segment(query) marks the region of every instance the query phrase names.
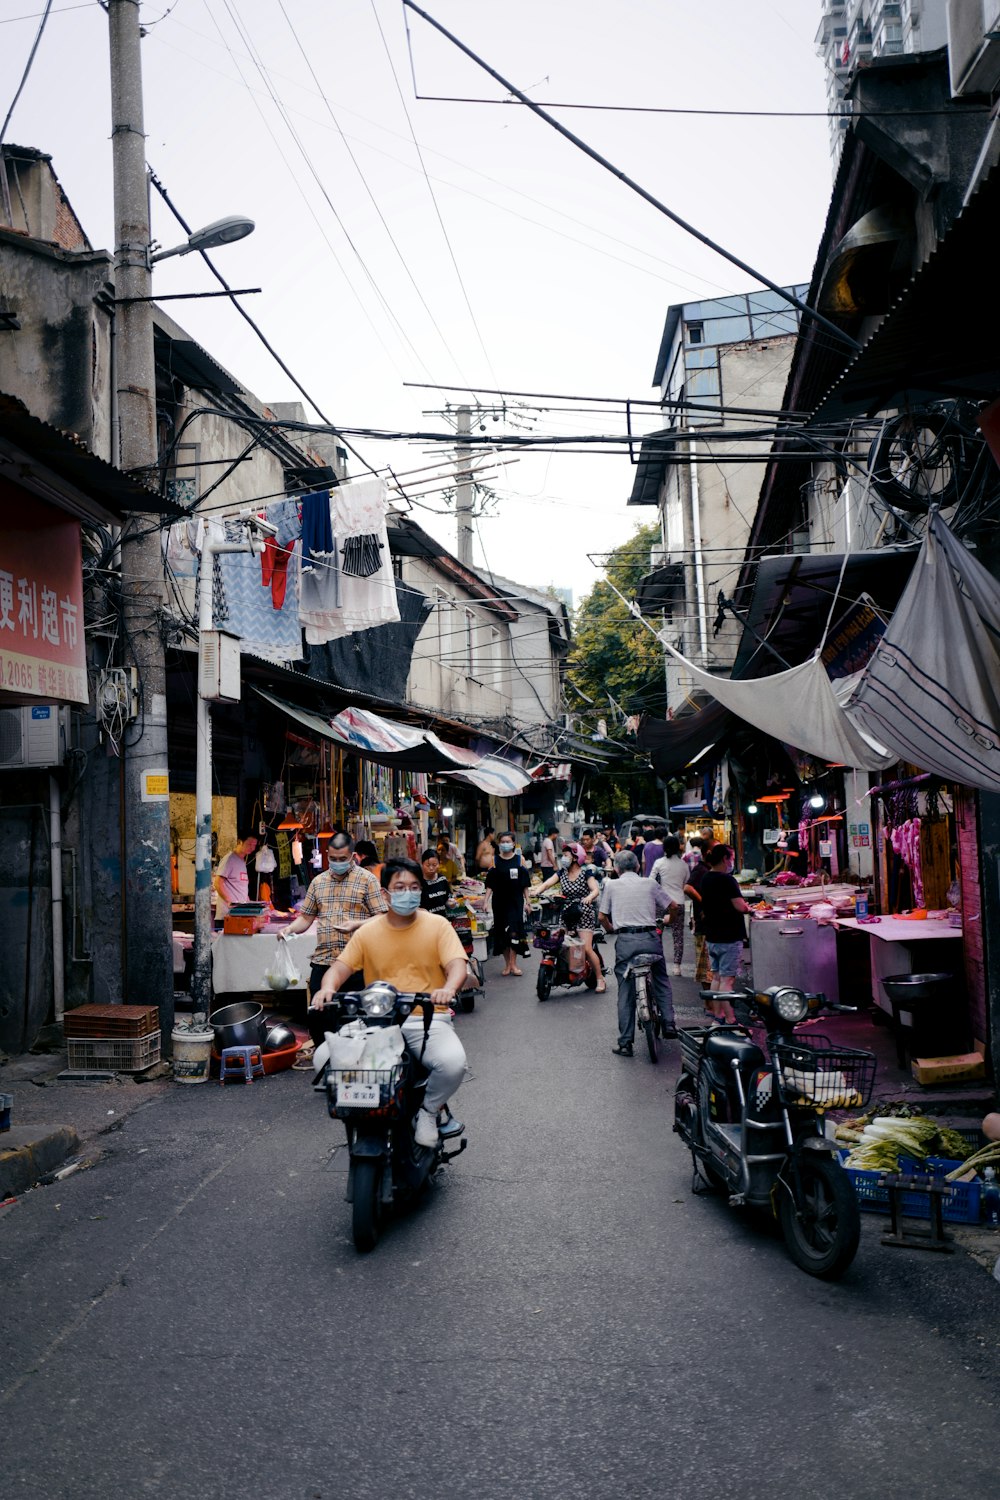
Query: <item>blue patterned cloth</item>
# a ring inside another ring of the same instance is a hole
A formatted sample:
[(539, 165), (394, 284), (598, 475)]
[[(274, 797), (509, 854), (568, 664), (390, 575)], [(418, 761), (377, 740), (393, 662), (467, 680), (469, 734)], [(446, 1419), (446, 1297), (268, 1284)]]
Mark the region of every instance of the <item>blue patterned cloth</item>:
[(277, 663), (302, 660), (303, 653), (299, 606), (298, 571), (294, 558), (290, 560), (284, 604), (280, 610), (274, 609), (271, 590), (262, 586), (260, 558), (251, 552), (218, 555), (218, 571), (225, 597), (225, 615), (220, 615), (216, 606), (216, 625), (241, 637), (241, 651)]

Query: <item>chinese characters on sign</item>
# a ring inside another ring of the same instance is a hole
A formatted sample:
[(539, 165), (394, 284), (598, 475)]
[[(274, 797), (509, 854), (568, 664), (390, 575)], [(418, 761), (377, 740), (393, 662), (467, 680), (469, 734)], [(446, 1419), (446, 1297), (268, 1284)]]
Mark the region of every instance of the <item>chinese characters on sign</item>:
[(82, 561), (79, 523), (22, 490), (0, 482), (0, 654), (0, 690), (21, 696), (84, 703), (89, 699), (83, 629)]

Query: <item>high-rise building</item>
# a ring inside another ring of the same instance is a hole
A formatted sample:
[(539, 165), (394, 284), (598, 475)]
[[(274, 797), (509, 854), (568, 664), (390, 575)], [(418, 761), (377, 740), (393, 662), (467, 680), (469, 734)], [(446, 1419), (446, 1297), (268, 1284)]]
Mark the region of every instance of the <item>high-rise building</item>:
[(816, 39), (817, 50), (827, 68), (827, 105), (831, 114), (830, 127), (831, 153), (835, 164), (839, 159), (843, 136), (851, 106), (845, 94), (854, 72), (876, 58), (897, 54), (933, 50), (947, 43), (947, 0), (822, 0), (822, 16)]

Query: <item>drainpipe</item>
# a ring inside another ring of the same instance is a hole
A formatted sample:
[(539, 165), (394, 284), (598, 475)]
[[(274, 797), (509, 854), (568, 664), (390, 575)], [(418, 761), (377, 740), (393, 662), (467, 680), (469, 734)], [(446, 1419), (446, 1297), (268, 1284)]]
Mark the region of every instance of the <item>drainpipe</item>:
[(54, 1019), (57, 1026), (62, 1024), (65, 1007), (65, 963), (63, 910), (61, 801), (59, 785), (55, 776), (49, 775), (49, 814), (51, 881), (53, 979)]
[(695, 567), (698, 613), (699, 640), (702, 666), (708, 666), (707, 612), (701, 530), (700, 497), (695, 441), (691, 439), (689, 445), (690, 461), (689, 465), (693, 544), (695, 556)]

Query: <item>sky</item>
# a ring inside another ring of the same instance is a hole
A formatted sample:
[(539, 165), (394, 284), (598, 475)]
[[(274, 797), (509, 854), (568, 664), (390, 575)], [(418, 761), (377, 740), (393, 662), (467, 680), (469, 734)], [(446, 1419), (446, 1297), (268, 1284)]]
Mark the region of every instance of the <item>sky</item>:
[[(653, 399), (650, 382), (669, 305), (754, 288), (754, 281), (686, 234), (521, 105), (455, 102), (458, 98), (501, 99), (500, 86), (398, 0), (158, 0), (142, 6), (144, 103), (148, 162), (193, 227), (236, 212), (256, 220), (252, 236), (213, 255), (232, 286), (263, 288), (244, 303), (302, 385), (335, 425), (406, 433), (451, 431), (448, 405), (477, 401), (485, 434), (594, 434), (624, 431), (622, 408), (585, 413), (550, 395)], [(813, 42), (821, 8), (811, 0), (614, 0), (426, 0), (422, 7), (533, 99), (695, 110), (823, 111), (824, 73)], [(551, 113), (674, 210), (779, 284), (808, 281), (832, 186), (826, 119), (633, 113), (562, 108)], [(474, 562), (527, 585), (569, 587), (577, 601), (598, 579), (600, 558), (656, 513), (626, 506), (635, 473), (626, 450), (617, 455), (525, 454), (503, 467), (486, 465)], [(97, 0), (56, 0), (5, 139), (46, 150), (93, 245), (114, 245), (107, 19)], [(171, 315), (265, 403), (302, 398), (228, 300), (169, 302)], [(415, 519), (454, 550), (456, 524), (443, 496), (417, 486), (451, 450), (439, 443), (351, 438), (368, 464), (406, 474)], [(8, 112), (36, 32), (43, 0), (0, 0), (0, 122)], [(160, 295), (217, 287), (198, 256), (157, 265), (153, 284)], [(169, 247), (185, 237), (154, 193), (152, 235)], [(538, 401), (487, 394), (493, 387), (550, 396)], [(416, 389), (406, 381), (465, 386), (454, 390)]]

